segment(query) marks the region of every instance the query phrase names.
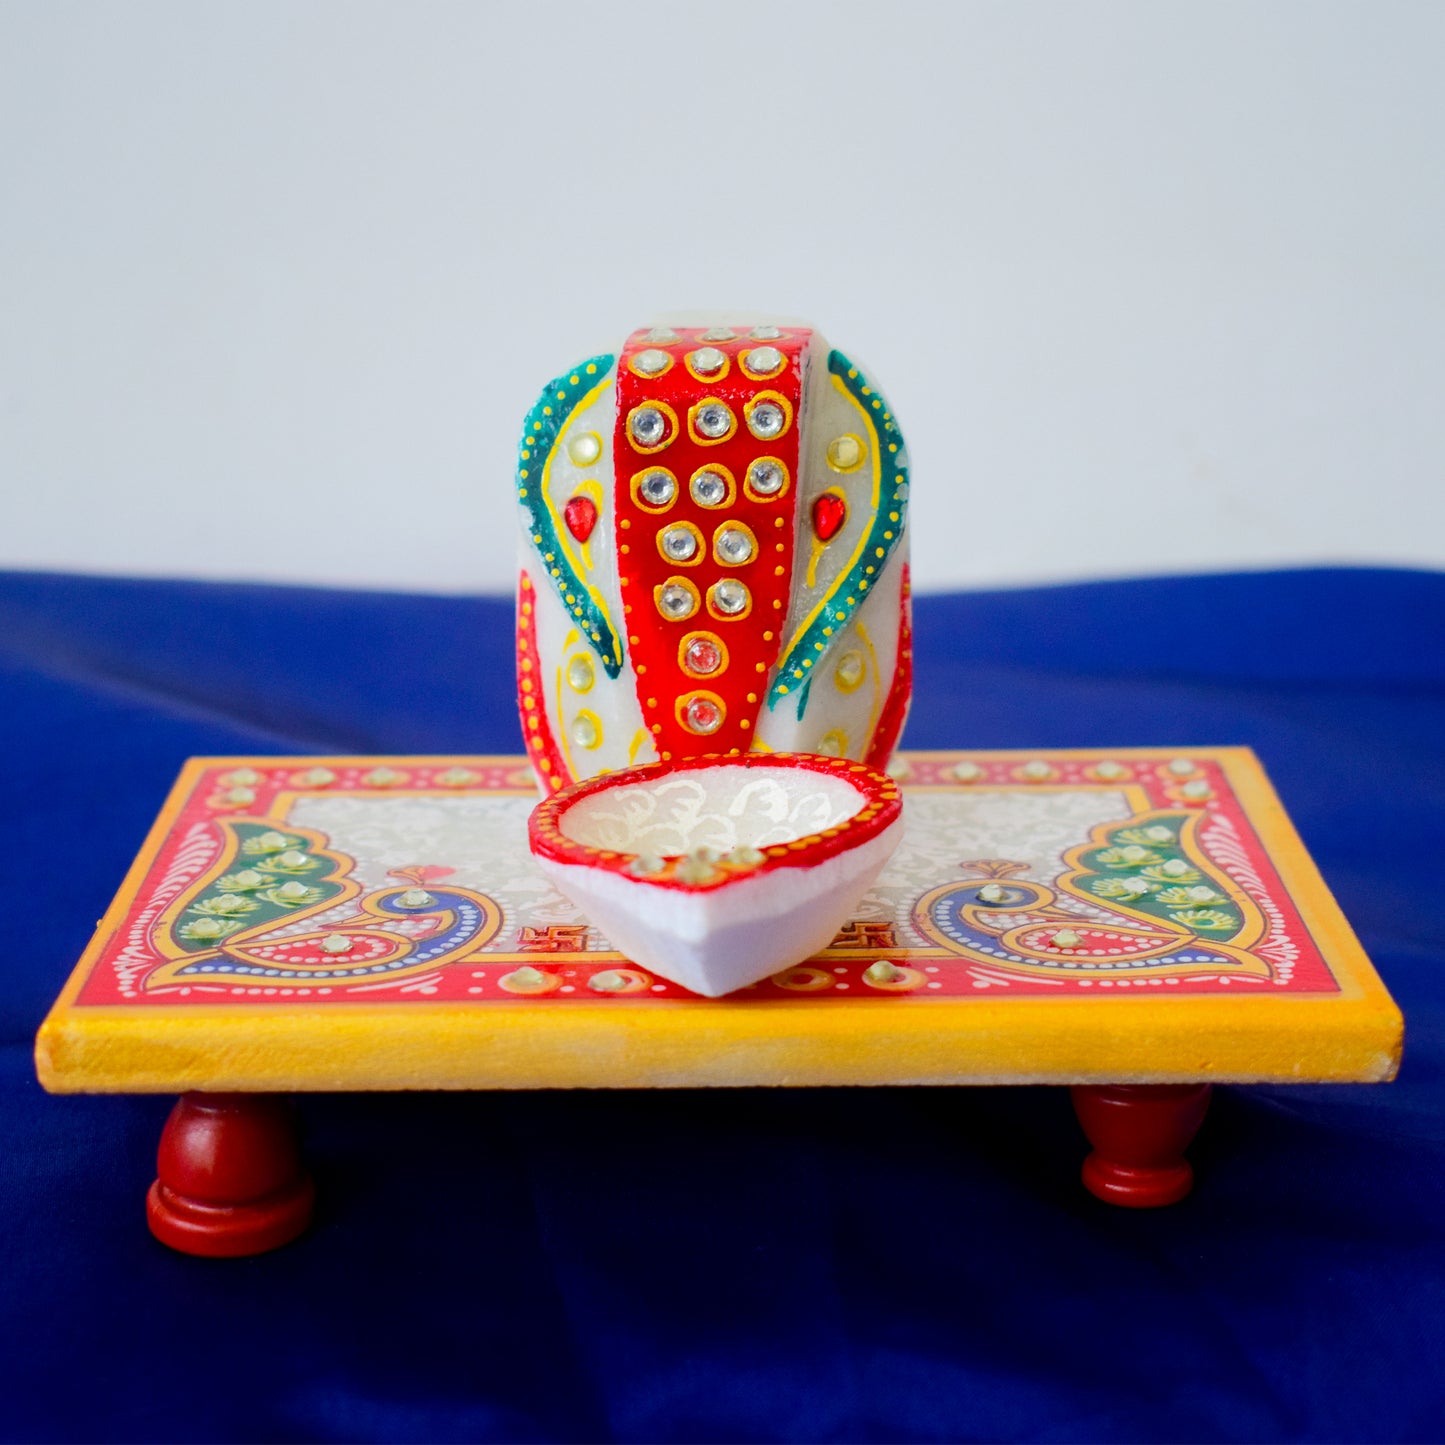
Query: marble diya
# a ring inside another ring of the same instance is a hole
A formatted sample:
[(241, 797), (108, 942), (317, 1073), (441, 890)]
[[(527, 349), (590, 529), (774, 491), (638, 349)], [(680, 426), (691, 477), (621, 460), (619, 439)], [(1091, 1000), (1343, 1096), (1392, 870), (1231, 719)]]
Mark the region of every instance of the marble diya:
[(530, 818), (530, 843), (534, 857), (559, 888), (635, 963), (704, 996), (719, 996), (763, 979), (826, 948), (902, 837), (902, 805), (897, 783), (865, 765), (814, 755), (753, 753), (656, 764), (579, 782), (540, 803)]

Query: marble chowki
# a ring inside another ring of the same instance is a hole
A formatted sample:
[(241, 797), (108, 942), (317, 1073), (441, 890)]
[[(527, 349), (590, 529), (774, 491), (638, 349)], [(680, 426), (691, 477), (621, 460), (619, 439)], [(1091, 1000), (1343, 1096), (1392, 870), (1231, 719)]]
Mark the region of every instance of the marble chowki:
[(208, 1256), (249, 1255), (290, 1242), (310, 1223), (315, 1194), (297, 1144), (290, 1094), (312, 1090), (1010, 1083), (1066, 1084), (1092, 1146), (1081, 1178), (1098, 1199), (1135, 1208), (1175, 1203), (1193, 1187), (1184, 1151), (1202, 1122), (1213, 1083), (1387, 1081), (1397, 1072), (1404, 1024), (1247, 748), (897, 753), (913, 680), (907, 545), (910, 470), (897, 419), (869, 373), (807, 326), (752, 320), (643, 328), (556, 376), (526, 416), (514, 483), (523, 532), (517, 610), (518, 696), (526, 757), (192, 759), (36, 1040), (38, 1077), (53, 1092), (177, 1092), (146, 1206), (151, 1232), (174, 1249)]

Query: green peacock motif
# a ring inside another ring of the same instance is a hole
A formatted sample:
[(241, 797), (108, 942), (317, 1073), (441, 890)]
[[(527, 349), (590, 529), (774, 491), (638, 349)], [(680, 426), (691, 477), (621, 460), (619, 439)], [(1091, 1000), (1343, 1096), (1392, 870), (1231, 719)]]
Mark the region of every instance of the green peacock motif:
[(1194, 816), (1184, 811), (1152, 815), (1147, 822), (1130, 822), (1104, 831), (1104, 840), (1080, 852), (1077, 865), (1081, 871), (1073, 880), (1075, 887), (1107, 904), (1121, 905), (1135, 912), (1188, 929), (1201, 939), (1229, 940), (1240, 932), (1246, 920), (1226, 881), (1189, 853), (1183, 836)]

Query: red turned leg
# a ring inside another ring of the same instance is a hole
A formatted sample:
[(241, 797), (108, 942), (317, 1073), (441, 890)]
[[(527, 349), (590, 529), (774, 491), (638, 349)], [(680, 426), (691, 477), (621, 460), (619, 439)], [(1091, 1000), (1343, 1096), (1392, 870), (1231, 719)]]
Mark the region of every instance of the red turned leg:
[(1071, 1091), (1076, 1114), (1094, 1149), (1084, 1162), (1081, 1175), (1086, 1188), (1101, 1200), (1126, 1207), (1147, 1208), (1173, 1204), (1186, 1196), (1193, 1187), (1193, 1170), (1182, 1154), (1198, 1132), (1208, 1106), (1212, 1086), (1206, 1084), (1138, 1085), (1074, 1086)]
[(147, 1194), (147, 1219), (154, 1237), (177, 1251), (208, 1257), (235, 1257), (261, 1253), (286, 1244), (305, 1230), (312, 1216), (315, 1188), (302, 1166), (291, 1101), (276, 1095), (192, 1092), (180, 1097), (163, 1128), (158, 1155), (158, 1177)]

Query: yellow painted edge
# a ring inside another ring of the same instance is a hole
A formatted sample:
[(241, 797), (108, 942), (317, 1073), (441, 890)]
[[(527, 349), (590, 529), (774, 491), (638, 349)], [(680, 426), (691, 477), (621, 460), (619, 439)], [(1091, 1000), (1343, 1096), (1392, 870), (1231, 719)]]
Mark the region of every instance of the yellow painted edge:
[(1249, 748), (1217, 749), (1216, 757), (1314, 941), (1341, 988), (1342, 999), (1364, 1003), (1387, 1012), (1397, 1021), (1397, 1031), (1403, 1033), (1403, 1019), (1290, 819), (1256, 755)]
[(1399, 1013), (1367, 1002), (1269, 997), (1243, 1012), (1232, 999), (1198, 998), (1163, 1006), (1143, 999), (1114, 999), (1085, 1019), (1074, 1000), (954, 1001), (912, 1005), (907, 999), (813, 1005), (799, 1002), (625, 1005), (619, 1001), (515, 1004), (336, 1005), (252, 1017), (200, 1007), (181, 1012), (90, 1009), (44, 1029), (38, 1054), (42, 1083), (53, 1092), (176, 1092), (190, 1089), (287, 1091), (597, 1087), (1231, 1081), (1366, 1082), (1393, 1078), (1398, 1057)]
[[(1075, 757), (1190, 755), (1219, 760), (1341, 984), (1341, 994), (1082, 999), (859, 1000), (840, 1005), (794, 1002), (650, 1004), (632, 1009), (620, 1001), (556, 1004), (332, 1004), (283, 1014), (206, 1005), (183, 1008), (68, 1007), (97, 954), (119, 922), (201, 770), (217, 766), (419, 764), (422, 758), (201, 758), (188, 761), (125, 882), (36, 1040), (37, 1071), (52, 1092), (173, 1092), (187, 1089), (294, 1090), (443, 1088), (642, 1087), (746, 1085), (1158, 1082), (1191, 1081), (1368, 1082), (1392, 1079), (1398, 1067), (1403, 1021), (1285, 815), (1259, 763), (1248, 748), (1073, 750)], [(443, 756), (446, 762), (525, 766), (525, 759)], [(969, 755), (1033, 757), (1038, 751), (1011, 750)]]

